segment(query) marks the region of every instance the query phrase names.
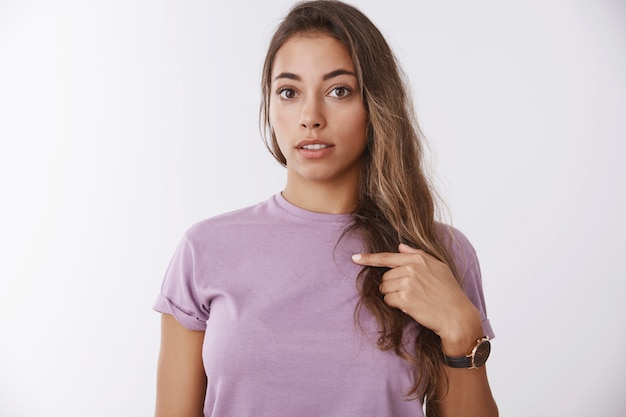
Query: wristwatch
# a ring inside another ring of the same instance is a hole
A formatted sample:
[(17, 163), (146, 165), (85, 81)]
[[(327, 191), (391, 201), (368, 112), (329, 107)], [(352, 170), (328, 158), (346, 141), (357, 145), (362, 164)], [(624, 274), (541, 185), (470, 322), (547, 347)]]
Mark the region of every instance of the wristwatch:
[(489, 356), (491, 348), (489, 337), (485, 336), (477, 340), (469, 355), (458, 357), (452, 357), (444, 355), (446, 365), (453, 368), (459, 368), (476, 369), (484, 366)]

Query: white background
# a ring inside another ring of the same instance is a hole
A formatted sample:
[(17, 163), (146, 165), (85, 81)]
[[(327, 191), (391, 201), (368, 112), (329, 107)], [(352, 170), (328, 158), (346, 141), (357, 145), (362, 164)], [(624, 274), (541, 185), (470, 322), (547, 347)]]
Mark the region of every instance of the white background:
[[(153, 413), (155, 369), (159, 340), (159, 315), (150, 310), (169, 259), (184, 230), (195, 221), (265, 199), (283, 188), (284, 172), (263, 147), (258, 132), (259, 83), (262, 60), (270, 34), (291, 3), (281, 0), (257, 2), (163, 1), (55, 1), (0, 0), (0, 416), (147, 416)], [(354, 0), (388, 37), (411, 81), (421, 123), (430, 143), (435, 177), (455, 225), (469, 236), (480, 254), (490, 318), (497, 334), (488, 368), (493, 390), (503, 416), (622, 416), (626, 414), (625, 303), (626, 202), (624, 157), (626, 133), (626, 2), (605, 0), (541, 1), (447, 1)]]

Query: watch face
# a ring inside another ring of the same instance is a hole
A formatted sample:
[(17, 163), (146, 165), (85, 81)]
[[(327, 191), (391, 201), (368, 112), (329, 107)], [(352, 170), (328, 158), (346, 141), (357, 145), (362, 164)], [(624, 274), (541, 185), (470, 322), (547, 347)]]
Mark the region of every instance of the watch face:
[(490, 352), (490, 343), (488, 340), (484, 340), (477, 348), (474, 357), (474, 366), (478, 368), (483, 366), (487, 360), (489, 356)]

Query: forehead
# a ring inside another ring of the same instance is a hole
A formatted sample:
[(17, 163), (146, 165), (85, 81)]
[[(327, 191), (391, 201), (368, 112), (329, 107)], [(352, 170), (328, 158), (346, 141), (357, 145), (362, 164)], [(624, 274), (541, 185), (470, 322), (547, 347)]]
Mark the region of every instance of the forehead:
[(315, 76), (313, 75), (325, 74), (338, 69), (342, 69), (354, 72), (354, 65), (347, 49), (340, 41), (328, 35), (316, 33), (314, 34), (298, 34), (291, 37), (283, 43), (276, 53), (272, 67), (272, 79), (278, 74), (284, 72), (288, 72), (304, 76), (308, 75)]

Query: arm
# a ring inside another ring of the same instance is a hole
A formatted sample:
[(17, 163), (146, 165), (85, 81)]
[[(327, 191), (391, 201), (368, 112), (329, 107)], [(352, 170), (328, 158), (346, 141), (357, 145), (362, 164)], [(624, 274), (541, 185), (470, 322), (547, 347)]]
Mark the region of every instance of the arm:
[[(447, 378), (447, 392), (443, 392), (442, 400), (439, 405), (441, 416), (446, 417), (462, 416), (467, 417), (498, 417), (498, 411), (489, 386), (485, 366), (477, 369), (461, 369), (444, 366), (440, 377), (438, 386), (445, 387)], [(459, 324), (457, 336), (453, 342), (449, 335), (446, 339), (442, 338), (442, 349), (447, 356), (458, 357), (467, 355), (477, 339), (483, 336), (480, 314), (473, 308), (459, 316), (463, 319)]]
[(447, 376), (449, 385), (447, 394), (445, 395), (440, 404), (441, 416), (448, 417), (460, 416), (469, 417), (495, 417), (499, 415), (497, 407), (491, 393), (487, 378), (485, 367), (471, 370), (465, 369), (457, 369), (445, 367), (443, 377)]
[[(363, 265), (392, 268), (383, 275), (380, 290), (384, 297), (385, 303), (404, 312), (422, 325), (434, 331), (441, 339), (443, 352), (449, 356), (464, 356), (468, 354), (476, 340), (484, 335), (480, 314), (458, 284), (448, 266), (422, 251), (400, 244), (398, 253), (378, 253), (354, 255), (353, 259), (356, 263)], [(442, 391), (442, 399), (438, 406), (441, 417), (494, 417), (499, 414), (490, 390), (485, 369), (455, 369), (443, 366), (438, 385)]]
[(202, 348), (204, 332), (187, 330), (171, 315), (162, 313), (161, 332), (161, 344), (158, 362), (156, 406), (155, 417), (202, 416), (207, 381), (202, 362)]

